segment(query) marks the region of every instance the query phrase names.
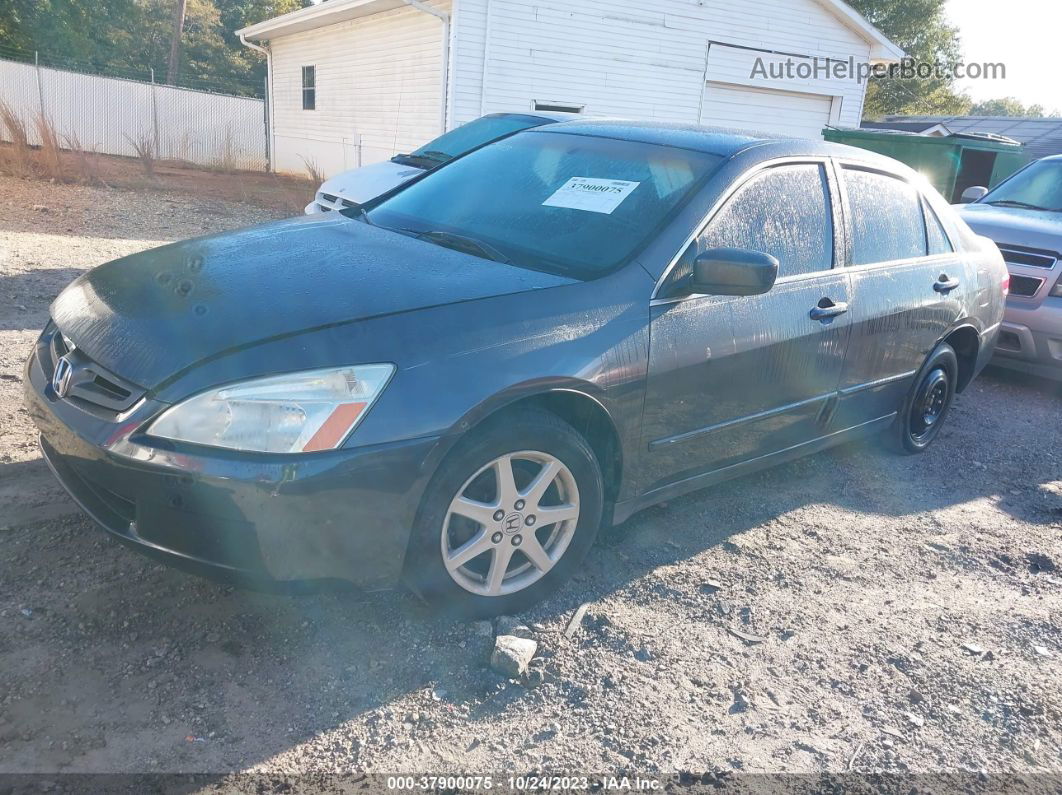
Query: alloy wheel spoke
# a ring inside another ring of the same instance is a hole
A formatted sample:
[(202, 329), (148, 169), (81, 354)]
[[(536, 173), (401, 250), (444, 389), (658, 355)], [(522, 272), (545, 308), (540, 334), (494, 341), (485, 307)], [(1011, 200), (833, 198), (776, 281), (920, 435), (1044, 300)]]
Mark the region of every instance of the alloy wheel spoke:
[(492, 545), (490, 541), (489, 534), (486, 530), (482, 530), (470, 540), (454, 551), (446, 558), (445, 563), (448, 570), (456, 570), (475, 558), (491, 549)]
[(545, 550), (534, 533), (528, 533), (523, 538), (523, 542), (519, 548), (533, 565), (542, 572), (545, 572), (552, 568), (554, 562)]
[(508, 569), (514, 548), (508, 543), (504, 543), (493, 547), (493, 553), (486, 580), (487, 592), (491, 595), (496, 595), (500, 593), (503, 580)]
[(494, 463), (493, 468), (496, 476), (497, 488), (497, 501), (503, 510), (509, 509), (518, 497), (518, 491), (515, 484), (511, 455), (498, 458)]
[(451, 505), (451, 512), (475, 522), (485, 527), (494, 522), (493, 516), (498, 506), (480, 502), (463, 496), (458, 496)]
[(530, 485), (522, 492), (521, 496), (525, 501), (527, 506), (525, 510), (530, 511), (537, 509), (538, 505), (546, 491), (560, 473), (560, 467), (556, 459), (549, 459), (543, 466)]
[(579, 509), (577, 505), (567, 504), (555, 506), (539, 506), (536, 511), (537, 521), (537, 526), (540, 527), (564, 521), (577, 519), (579, 514)]

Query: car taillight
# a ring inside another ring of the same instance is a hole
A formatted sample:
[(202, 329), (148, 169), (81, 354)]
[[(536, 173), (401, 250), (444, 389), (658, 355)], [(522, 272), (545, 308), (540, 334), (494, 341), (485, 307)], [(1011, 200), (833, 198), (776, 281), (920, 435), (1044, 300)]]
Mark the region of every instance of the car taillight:
[(1008, 271), (1003, 278), (1001, 282), (1002, 292), (1005, 297), (1009, 294), (1011, 277)]

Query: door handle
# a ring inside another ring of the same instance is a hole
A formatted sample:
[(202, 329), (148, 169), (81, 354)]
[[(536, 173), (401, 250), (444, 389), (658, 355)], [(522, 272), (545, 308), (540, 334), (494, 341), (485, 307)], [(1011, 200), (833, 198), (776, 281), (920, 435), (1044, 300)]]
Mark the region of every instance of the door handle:
[(812, 320), (827, 321), (848, 311), (848, 304), (844, 302), (834, 302), (828, 298), (824, 298), (819, 303), (819, 305), (812, 309), (809, 314)]
[(946, 274), (942, 274), (932, 288), (938, 293), (945, 294), (959, 287), (960, 283), (959, 279), (949, 279)]

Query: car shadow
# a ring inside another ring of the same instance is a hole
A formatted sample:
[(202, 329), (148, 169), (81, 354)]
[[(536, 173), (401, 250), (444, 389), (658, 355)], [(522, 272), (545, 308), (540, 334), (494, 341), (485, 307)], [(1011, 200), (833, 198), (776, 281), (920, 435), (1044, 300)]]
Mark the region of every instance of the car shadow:
[(76, 268), (39, 268), (23, 272), (0, 274), (0, 331), (19, 330), (30, 330), (36, 333), (48, 322), (48, 309), (55, 297), (71, 282), (87, 270)]
[[(422, 720), (460, 721), (474, 727), (455, 736), (487, 736), (496, 717), (534, 692), (511, 684), (487, 666), (493, 636), (485, 626), (437, 614), (405, 591), (370, 594), (334, 592), (292, 596), (242, 590), (189, 576), (149, 561), (112, 542), (80, 515), (1, 532), (6, 551), (0, 566), (0, 667), (7, 672), (5, 713), (17, 732), (0, 732), (0, 770), (238, 770), (262, 764), (310, 740), (336, 735), (338, 757), (356, 766), (359, 746), (341, 745), (341, 727), (356, 721), (359, 741), (394, 749), (411, 747)], [(784, 522), (807, 505), (825, 506), (837, 519), (835, 526), (797, 527), (805, 535), (842, 534), (852, 513), (910, 519), (894, 543), (924, 543), (942, 528), (933, 513), (987, 500), (1016, 519), (1043, 524), (1062, 519), (1062, 494), (1058, 490), (1057, 431), (1015, 420), (1033, 402), (1044, 412), (1058, 410), (1059, 398), (1051, 388), (991, 374), (960, 399), (942, 438), (923, 456), (903, 457), (884, 452), (874, 440), (841, 447), (650, 508), (603, 534), (573, 582), (521, 618), (548, 627), (547, 656), (576, 606), (621, 595), (684, 599), (680, 586), (650, 573), (718, 547), (740, 555), (743, 534)], [(638, 656), (638, 642), (608, 628), (606, 616), (592, 615), (585, 624), (595, 643)], [(553, 683), (560, 698), (575, 704), (592, 696), (576, 680)], [(449, 750), (451, 757), (470, 750), (463, 745)], [(0, 464), (0, 479), (13, 470)]]

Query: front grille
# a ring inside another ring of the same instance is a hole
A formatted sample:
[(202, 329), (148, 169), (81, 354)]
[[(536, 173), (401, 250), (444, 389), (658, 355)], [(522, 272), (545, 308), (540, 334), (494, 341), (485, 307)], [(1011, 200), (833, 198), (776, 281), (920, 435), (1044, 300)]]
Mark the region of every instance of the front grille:
[(1055, 252), (1005, 244), (997, 244), (1007, 263), (1021, 266), (1052, 269), (1060, 256)]
[(71, 368), (68, 390), (63, 397), (84, 407), (101, 409), (108, 413), (120, 413), (132, 407), (144, 395), (144, 389), (111, 373), (94, 362), (82, 351), (76, 348), (54, 325), (50, 323), (50, 336), (39, 349), (42, 368), (51, 382), (59, 360), (65, 357)]
[(337, 196), (325, 193), (322, 193), (321, 195), (323, 199), (334, 205), (338, 200)]
[(1011, 274), (1010, 279), (1010, 294), (1022, 297), (1031, 297), (1035, 295), (1043, 284), (1045, 280), (1041, 278), (1023, 276)]

